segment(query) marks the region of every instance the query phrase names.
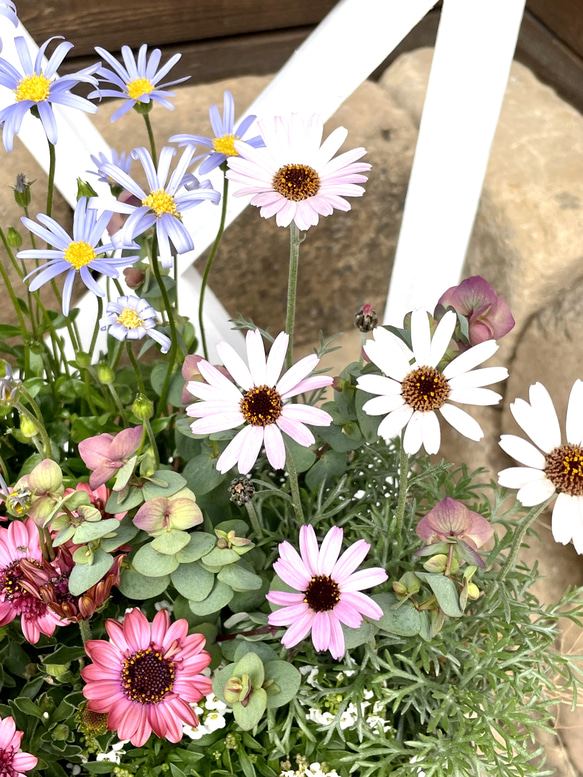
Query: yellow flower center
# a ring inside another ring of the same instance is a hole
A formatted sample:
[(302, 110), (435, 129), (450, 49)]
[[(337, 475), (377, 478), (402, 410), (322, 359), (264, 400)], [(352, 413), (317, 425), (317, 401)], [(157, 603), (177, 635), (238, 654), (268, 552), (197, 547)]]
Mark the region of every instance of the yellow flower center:
[(272, 183), (274, 190), (289, 200), (297, 202), (316, 195), (320, 187), (320, 178), (316, 170), (307, 165), (299, 164), (287, 164), (278, 170), (275, 175)]
[(64, 259), (67, 261), (77, 270), (91, 263), (96, 258), (96, 254), (93, 248), (87, 243), (83, 241), (70, 243), (64, 254)]
[(144, 326), (144, 322), (134, 310), (130, 308), (125, 308), (119, 315), (116, 322), (121, 324), (128, 329), (135, 329)]
[(148, 207), (155, 212), (156, 216), (159, 217), (164, 214), (168, 213), (173, 216), (180, 217), (174, 198), (162, 189), (151, 192), (145, 199), (142, 200), (142, 204)]
[(238, 153), (234, 146), (234, 141), (241, 139), (238, 137), (231, 133), (219, 138), (215, 138), (213, 141), (213, 147), (216, 152), (224, 154), (226, 156), (238, 156)]
[(24, 78), (20, 81), (15, 92), (17, 102), (28, 100), (38, 103), (48, 99), (50, 92), (50, 81), (44, 74), (35, 74)]
[(148, 79), (141, 77), (127, 83), (126, 85), (127, 93), (130, 98), (138, 101), (141, 96), (150, 94), (155, 88), (155, 87)]

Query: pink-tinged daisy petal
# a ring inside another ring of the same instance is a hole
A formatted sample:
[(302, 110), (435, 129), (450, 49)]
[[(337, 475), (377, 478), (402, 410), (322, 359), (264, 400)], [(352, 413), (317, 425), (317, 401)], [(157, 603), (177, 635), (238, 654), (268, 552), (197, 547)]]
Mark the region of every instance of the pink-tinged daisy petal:
[(15, 720), (11, 717), (0, 719), (0, 747), (6, 748), (10, 744), (14, 737), (16, 730)]
[(244, 361), (228, 343), (222, 341), (216, 345), (216, 349), (224, 365), (227, 369), (229, 373), (240, 386), (246, 391), (252, 388), (254, 384), (253, 378), (249, 369)]
[(304, 573), (305, 569), (302, 562), (302, 568), (299, 570), (292, 566), (286, 561), (281, 559), (273, 564), (273, 569), (283, 582), (298, 590), (305, 590), (309, 584), (310, 576), (306, 576)]
[(248, 432), (245, 439), (245, 443), (239, 455), (238, 467), (240, 474), (247, 474), (252, 468), (256, 461), (264, 441), (264, 428), (257, 426), (250, 426), (243, 429)]
[(276, 424), (272, 424), (265, 427), (263, 435), (263, 442), (265, 446), (266, 453), (268, 460), (273, 468), (277, 470), (284, 468), (286, 460), (286, 450), (282, 435), (280, 430)]
[(277, 426), (299, 444), (305, 447), (308, 447), (314, 444), (315, 440), (314, 436), (307, 426), (300, 422), (292, 421), (283, 416), (277, 420)]
[(308, 604), (301, 602), (298, 604), (286, 606), (271, 613), (268, 618), (268, 623), (271, 625), (281, 626), (293, 624), (296, 620), (304, 615), (308, 612)]
[[(403, 440), (403, 448), (408, 455), (413, 455), (417, 453), (423, 444), (423, 423), (425, 414), (415, 411), (412, 415), (405, 429)], [(433, 450), (430, 452), (434, 453), (437, 452)], [(432, 411), (430, 415), (435, 415)]]
[(500, 394), (489, 389), (481, 388), (464, 388), (458, 389), (452, 387), (447, 400), (463, 404), (471, 404), (481, 406), (497, 405), (502, 398)]
[(92, 661), (99, 663), (104, 667), (115, 666), (119, 661), (121, 654), (119, 647), (117, 645), (106, 642), (103, 640), (90, 640), (85, 643), (85, 648)]
[(20, 752), (12, 756), (12, 766), (16, 773), (15, 777), (20, 777), (19, 773), (21, 773), (35, 768), (38, 762), (38, 758), (30, 753)]
[(583, 443), (583, 382), (579, 379), (574, 382), (569, 399), (566, 420), (566, 437), (568, 442), (574, 444), (579, 445)]
[(488, 340), (470, 348), (451, 361), (443, 371), (443, 375), (448, 379), (454, 378), (461, 374), (471, 370), (494, 355), (499, 347), (495, 340)]
[(293, 388), (283, 394), (281, 398), (285, 400), (303, 393), (307, 393), (319, 388), (330, 386), (333, 382), (333, 377), (322, 375), (314, 375), (301, 381)]
[(278, 548), (281, 560), (286, 563), (300, 576), (301, 580), (299, 586), (290, 583), (299, 590), (303, 591), (309, 582), (313, 573), (309, 567), (305, 564), (303, 559), (289, 542), (283, 541)]
[(330, 576), (339, 556), (342, 545), (343, 535), (343, 530), (339, 527), (333, 526), (327, 533), (322, 542), (319, 552), (317, 563), (318, 575)]
[(289, 627), (282, 638), (282, 644), (288, 649), (293, 647), (304, 639), (311, 630), (314, 617), (314, 613), (309, 610), (306, 614), (296, 620), (296, 622)]
[(329, 426), (333, 420), (330, 414), (323, 410), (309, 405), (295, 404), (296, 405), (288, 404), (282, 410), (282, 417), (292, 421), (304, 422), (312, 425), (321, 426)]
[(144, 650), (150, 645), (151, 639), (151, 627), (146, 617), (139, 608), (134, 608), (126, 615), (123, 625), (124, 635), (131, 650), (134, 651)]
[(369, 340), (363, 348), (369, 359), (387, 375), (397, 381), (401, 382), (411, 370), (410, 359), (413, 355), (396, 337), (381, 327), (377, 327), (373, 332), (374, 340)]
[(224, 474), (234, 467), (238, 461), (246, 442), (249, 431), (252, 427), (247, 426), (239, 432), (235, 436), (222, 453), (217, 462), (217, 469)]
[(370, 550), (370, 544), (363, 540), (358, 540), (345, 551), (335, 564), (329, 575), (339, 584), (342, 584), (357, 568), (362, 562)]
[(280, 606), (295, 605), (304, 602), (304, 593), (297, 593), (273, 590), (266, 594), (267, 600)]
[(291, 390), (312, 371), (318, 363), (319, 360), (316, 354), (312, 354), (305, 357), (300, 360), (288, 370), (284, 374), (276, 386), (277, 391), (282, 395)]
[(329, 649), (331, 632), (329, 613), (325, 611), (323, 612), (316, 612), (313, 619), (312, 628), (312, 641), (316, 651), (323, 651)]
[(412, 348), (415, 358), (416, 364), (423, 366), (429, 364), (431, 348), (431, 336), (428, 315), (426, 311), (422, 309), (415, 309), (411, 315), (411, 332)]
[(439, 323), (432, 338), (430, 347), (428, 365), (435, 368), (444, 355), (451, 340), (457, 321), (457, 315), (452, 311), (447, 311)]
[[(170, 618), (168, 612), (163, 609), (156, 613), (151, 626), (151, 639), (154, 644), (158, 646), (162, 645), (166, 633), (171, 629), (170, 624)], [(181, 628), (180, 635), (183, 639), (186, 636), (188, 629)], [(172, 625), (176, 628), (176, 624), (180, 624), (181, 620)], [(173, 641), (174, 636), (170, 637)]]
[(124, 698), (121, 689), (121, 683), (119, 678), (117, 682), (110, 680), (104, 680), (102, 676), (100, 677), (86, 671), (93, 667), (89, 666), (84, 668), (82, 676), (85, 681), (89, 683), (85, 692), (85, 696), (88, 700), (103, 699), (111, 701), (116, 697)]
[(379, 585), (387, 580), (387, 574), (385, 570), (379, 567), (360, 570), (355, 572), (339, 586), (342, 594), (350, 592), (360, 591), (361, 589), (373, 587)]
[(544, 472), (538, 469), (523, 467), (512, 467), (503, 470), (498, 473), (498, 484), (504, 487), (519, 489), (531, 482), (542, 479), (546, 479)]
[(319, 552), (318, 542), (316, 536), (313, 526), (309, 525), (304, 525), (300, 527), (299, 537), (300, 555), (310, 575), (315, 576), (319, 574), (318, 568)]
[(514, 435), (501, 435), (499, 443), (500, 447), (510, 456), (526, 466), (540, 470), (544, 470), (546, 463), (545, 456), (529, 442), (521, 438)]
[(556, 489), (552, 482), (545, 478), (544, 479), (532, 481), (521, 488), (517, 493), (517, 498), (524, 506), (529, 507), (540, 504), (553, 495)]
[(341, 601), (345, 602), (355, 608), (365, 616), (374, 620), (378, 620), (382, 617), (383, 612), (379, 605), (367, 595), (359, 591), (342, 593)]
[(378, 428), (378, 435), (388, 441), (398, 436), (410, 420), (414, 412), (413, 408), (405, 404), (390, 413), (381, 422)]
[[(231, 399), (237, 402), (241, 397), (241, 392), (232, 381), (228, 379), (225, 375), (212, 365), (204, 360), (201, 360), (198, 364), (198, 369), (205, 380), (212, 386), (220, 390), (225, 399)], [(198, 391), (198, 387), (192, 386), (193, 391)], [(208, 395), (201, 398), (207, 399)]]
[(519, 425), (540, 449), (548, 453), (555, 447), (560, 444), (560, 431), (557, 443), (554, 430), (550, 434), (547, 425), (540, 422), (540, 418), (536, 414), (531, 406), (525, 400), (517, 399), (509, 405), (512, 414)]
[(224, 431), (235, 428), (244, 422), (244, 418), (240, 412), (226, 412), (220, 413), (218, 412), (206, 417), (200, 418), (191, 424), (191, 429), (194, 434), (208, 434), (220, 431)]
[(552, 531), (554, 540), (559, 543), (566, 545), (571, 541), (573, 534), (573, 526), (580, 520), (579, 497), (573, 497), (565, 493), (558, 494), (553, 510), (552, 517)]
[(345, 597), (341, 597), (333, 612), (336, 619), (350, 628), (359, 628), (362, 623), (363, 617), (356, 607), (346, 601)]
[(281, 332), (276, 338), (272, 345), (267, 358), (266, 372), (265, 381), (268, 386), (275, 386), (280, 376), (288, 346), (289, 341), (289, 337), (285, 332)]
[(259, 330), (248, 330), (246, 337), (246, 346), (249, 371), (252, 377), (252, 383), (255, 385), (265, 385), (266, 381), (266, 360), (263, 339)]
[(482, 428), (467, 412), (453, 405), (447, 404), (440, 408), (440, 412), (447, 422), (454, 428), (463, 435), (472, 440), (477, 441), (481, 440), (484, 435)]
[(334, 659), (339, 660), (343, 657), (346, 651), (344, 634), (340, 622), (338, 618), (330, 616), (330, 634), (329, 649), (331, 654)]

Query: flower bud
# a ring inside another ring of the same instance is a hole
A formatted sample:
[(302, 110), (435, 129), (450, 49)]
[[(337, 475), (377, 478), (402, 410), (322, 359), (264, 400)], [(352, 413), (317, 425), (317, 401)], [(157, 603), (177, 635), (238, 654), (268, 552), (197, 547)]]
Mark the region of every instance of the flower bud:
[(9, 227), (6, 236), (8, 245), (12, 248), (19, 249), (22, 245), (23, 241), (22, 237), (18, 231), (14, 227)]
[(76, 360), (77, 364), (80, 368), (85, 369), (91, 366), (91, 355), (83, 351), (79, 351), (76, 355)]
[(133, 266), (123, 269), (126, 285), (131, 289), (136, 289), (140, 287), (143, 283), (145, 279), (145, 272), (141, 269)]
[(113, 371), (106, 362), (100, 362), (97, 367), (97, 372), (98, 378), (101, 383), (105, 385), (110, 385), (114, 383), (115, 375)]
[(45, 459), (35, 466), (28, 477), (28, 484), (30, 488), (35, 495), (53, 494), (58, 492), (62, 487), (62, 473), (58, 464), (54, 461), (49, 459)]
[(237, 677), (231, 677), (225, 685), (223, 693), (226, 701), (231, 704), (234, 704), (240, 700), (240, 696), (243, 689), (243, 683), (241, 678)]
[(16, 184), (12, 188), (14, 192), (14, 198), (16, 203), (19, 207), (26, 208), (30, 205), (31, 199), (30, 188), (35, 181), (28, 181), (24, 173), (18, 173), (16, 179)]
[(475, 583), (468, 583), (468, 598), (471, 600), (477, 600), (480, 595), (480, 591), (478, 587)]
[(96, 192), (88, 181), (84, 181), (79, 177), (77, 179), (77, 201), (83, 197), (94, 197), (98, 196)]
[(363, 333), (368, 333), (378, 326), (378, 315), (371, 305), (367, 303), (361, 307), (361, 308), (355, 315), (355, 325), (358, 330)]
[(249, 477), (245, 476), (241, 476), (233, 479), (228, 489), (229, 490), (230, 500), (241, 506), (251, 501), (254, 495), (255, 491), (254, 487)]
[(20, 430), (26, 438), (30, 439), (38, 435), (39, 431), (37, 425), (30, 419), (23, 415), (19, 415), (20, 421)]
[(75, 716), (79, 731), (87, 737), (96, 737), (105, 733), (107, 729), (108, 714), (95, 712), (88, 709), (87, 702), (83, 702), (80, 706)]
[(134, 414), (141, 422), (149, 419), (153, 416), (154, 408), (152, 401), (145, 395), (141, 393), (138, 393), (131, 407), (131, 409)]

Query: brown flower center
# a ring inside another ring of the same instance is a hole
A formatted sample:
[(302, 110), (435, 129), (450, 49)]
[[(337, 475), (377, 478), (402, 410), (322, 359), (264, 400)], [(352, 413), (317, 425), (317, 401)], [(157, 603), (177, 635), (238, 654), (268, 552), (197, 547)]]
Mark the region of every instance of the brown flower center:
[(304, 601), (313, 611), (318, 612), (330, 611), (337, 605), (340, 599), (340, 590), (336, 582), (327, 576), (319, 575), (312, 578), (305, 593)]
[(157, 704), (172, 690), (175, 678), (175, 664), (163, 658), (160, 652), (151, 647), (144, 650), (140, 650), (127, 658), (121, 673), (121, 679), (125, 694), (131, 700), (143, 704)]
[(253, 426), (266, 426), (275, 423), (282, 413), (282, 401), (281, 396), (274, 387), (270, 387), (266, 385), (251, 388), (243, 397), (240, 403), (241, 411), (246, 421)]
[(416, 411), (425, 412), (431, 411), (441, 408), (445, 403), (450, 393), (450, 389), (447, 379), (435, 367), (424, 366), (415, 369), (408, 374), (402, 382), (401, 394), (406, 403)]
[(317, 172), (312, 167), (301, 164), (289, 164), (280, 168), (273, 178), (272, 185), (275, 191), (288, 199), (296, 202), (304, 200), (317, 194), (320, 187), (320, 178)]
[(546, 457), (545, 474), (558, 491), (566, 493), (572, 496), (583, 496), (583, 447), (573, 444), (566, 444), (551, 451)]

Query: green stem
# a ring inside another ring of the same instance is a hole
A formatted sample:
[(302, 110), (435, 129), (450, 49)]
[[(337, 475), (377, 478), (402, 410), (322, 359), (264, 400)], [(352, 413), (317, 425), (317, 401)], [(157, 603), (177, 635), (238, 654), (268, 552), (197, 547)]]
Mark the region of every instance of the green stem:
[(200, 295), (198, 316), (201, 339), (205, 359), (208, 360), (208, 352), (203, 319), (204, 299), (209, 274), (224, 230), (227, 206), (228, 186), (228, 179), (224, 170), (223, 173), (224, 177), (223, 180), (222, 207), (219, 228), (216, 236), (208, 259), (205, 268), (202, 280)]
[(103, 313), (103, 298), (98, 296), (97, 299), (98, 310), (91, 341), (88, 353), (90, 357), (92, 357), (95, 346), (97, 339), (99, 329), (100, 321), (102, 317)]
[(136, 377), (139, 390), (142, 394), (146, 395), (146, 391), (144, 382), (136, 359), (133, 352), (130, 340), (126, 340), (126, 350), (133, 367)]
[(289, 473), (292, 503), (298, 524), (304, 524), (305, 522), (301, 501), (301, 497), (297, 472), (293, 458), (286, 446), (287, 457), (286, 455), (286, 467)]
[(171, 345), (168, 357), (168, 366), (158, 406), (158, 416), (162, 415), (165, 411), (170, 381), (176, 359), (177, 347), (177, 332), (174, 317), (166, 288), (162, 280), (157, 253), (157, 241), (155, 236), (152, 241), (152, 246), (151, 259), (153, 271), (163, 299), (165, 309), (167, 313), (171, 332)]
[(160, 457), (158, 448), (153, 430), (149, 420), (145, 419), (143, 423), (148, 439), (151, 448), (154, 455), (154, 470), (157, 471), (160, 465)]
[(514, 566), (524, 538), (528, 530), (538, 518), (546, 509), (555, 497), (554, 493), (553, 496), (541, 504), (535, 506), (527, 513), (518, 526), (507, 558), (502, 568), (498, 577), (499, 581), (504, 581), (507, 576)]
[(91, 628), (88, 620), (79, 620), (78, 622), (81, 636), (84, 644), (91, 639), (92, 635), (91, 632)]
[(56, 160), (55, 147), (50, 141), (48, 141), (49, 149), (49, 164), (48, 181), (47, 194), (46, 215), (50, 217), (52, 212), (54, 189), (55, 167)]
[(263, 538), (263, 532), (259, 520), (257, 513), (251, 501), (247, 501), (245, 505), (250, 521), (253, 531), (258, 539)]
[(109, 391), (110, 391), (125, 427), (129, 426), (128, 425), (128, 421), (123, 406), (115, 388), (113, 384), (108, 384)]
[(89, 405), (90, 410), (93, 416), (97, 416), (98, 412), (91, 395), (91, 390), (90, 381), (91, 373), (89, 369), (84, 369), (84, 382), (86, 393), (86, 398)]
[(143, 115), (147, 130), (150, 146), (152, 159), (155, 166), (157, 162), (157, 155), (155, 139), (149, 115), (147, 112), (141, 115)]
[(401, 434), (399, 474), (399, 485), (398, 500), (396, 516), (396, 531), (399, 547), (402, 547), (403, 541), (403, 529), (405, 509), (408, 486), (408, 466), (409, 458), (407, 453), (405, 452), (403, 442), (405, 435)]
[(299, 256), (299, 249), (301, 241), (300, 233), (299, 229), (292, 219), (290, 226), (290, 254), (288, 284), (287, 301), (286, 326), (286, 331), (289, 337), (289, 341), (286, 359), (286, 366), (288, 369), (292, 366), (293, 356), (293, 341), (295, 317)]
[(38, 431), (40, 437), (42, 442), (42, 447), (43, 455), (47, 458), (53, 459), (51, 444), (44, 423), (40, 422), (20, 401), (16, 401), (13, 406), (32, 423)]

